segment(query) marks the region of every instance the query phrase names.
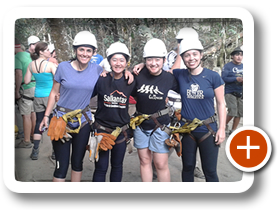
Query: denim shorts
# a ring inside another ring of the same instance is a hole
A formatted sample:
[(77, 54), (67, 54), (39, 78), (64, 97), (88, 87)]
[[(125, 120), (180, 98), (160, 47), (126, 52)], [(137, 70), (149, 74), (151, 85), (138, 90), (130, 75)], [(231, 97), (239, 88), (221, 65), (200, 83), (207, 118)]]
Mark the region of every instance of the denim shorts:
[(165, 140), (169, 138), (169, 135), (165, 132), (163, 131), (159, 128), (154, 131), (152, 135), (151, 134), (153, 130), (144, 130), (140, 127), (138, 125), (134, 131), (134, 147), (138, 149), (142, 149), (147, 148), (151, 151), (158, 153), (167, 153), (169, 152), (169, 148), (168, 147), (165, 143)]

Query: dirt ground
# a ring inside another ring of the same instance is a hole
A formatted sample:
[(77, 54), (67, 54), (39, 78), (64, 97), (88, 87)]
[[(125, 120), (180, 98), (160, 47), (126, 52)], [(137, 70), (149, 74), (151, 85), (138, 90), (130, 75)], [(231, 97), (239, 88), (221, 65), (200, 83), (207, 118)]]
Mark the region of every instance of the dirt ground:
[[(51, 141), (45, 132), (42, 139), (40, 146), (39, 160), (31, 160), (29, 156), (31, 155), (32, 148), (28, 149), (15, 149), (15, 178), (17, 181), (30, 182), (47, 182), (52, 181), (53, 173), (55, 166), (55, 161), (51, 159), (52, 149)], [(217, 169), (220, 182), (231, 182), (240, 181), (242, 178), (242, 172), (237, 169), (231, 164), (226, 156), (225, 149), (226, 139), (222, 144), (219, 151), (218, 164), (218, 169)], [(132, 154), (126, 153), (123, 165), (123, 182), (141, 182), (140, 171), (140, 164), (136, 148), (133, 148)], [(181, 158), (179, 158), (175, 152), (172, 152), (169, 158), (169, 167), (171, 175), (171, 182), (181, 182), (181, 171), (182, 167)], [(94, 164), (88, 160), (89, 154), (87, 151), (84, 160), (84, 166), (82, 178), (82, 182), (91, 182), (94, 169)], [(66, 179), (66, 181), (70, 181), (70, 166), (68, 172)], [(205, 182), (205, 179), (195, 178), (195, 182)], [(110, 170), (110, 166), (107, 173), (107, 182), (109, 176)], [(15, 140), (15, 144), (19, 142), (21, 140)], [(243, 125), (242, 119), (239, 126)], [(198, 161), (198, 165), (200, 166), (200, 161)], [(155, 178), (153, 181), (158, 182)], [(231, 127), (231, 124), (228, 125)]]

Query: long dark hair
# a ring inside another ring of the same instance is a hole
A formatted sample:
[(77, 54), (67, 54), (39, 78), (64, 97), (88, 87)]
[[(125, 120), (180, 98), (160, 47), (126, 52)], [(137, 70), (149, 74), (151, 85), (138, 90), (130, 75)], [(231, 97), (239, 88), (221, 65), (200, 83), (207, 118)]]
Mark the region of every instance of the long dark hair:
[(40, 55), (40, 51), (44, 51), (48, 48), (48, 44), (44, 42), (39, 42), (36, 44), (35, 51), (32, 55), (31, 53), (31, 59), (34, 60), (38, 59)]

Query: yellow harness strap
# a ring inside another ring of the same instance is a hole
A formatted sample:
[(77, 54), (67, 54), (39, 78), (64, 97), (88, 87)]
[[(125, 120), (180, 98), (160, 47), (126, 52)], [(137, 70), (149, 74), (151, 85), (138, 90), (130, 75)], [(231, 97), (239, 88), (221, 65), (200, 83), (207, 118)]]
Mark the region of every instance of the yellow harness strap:
[(149, 119), (150, 115), (144, 114), (140, 115), (139, 115), (130, 119), (130, 126), (133, 130), (137, 128), (136, 127), (140, 125), (144, 120)]
[(194, 118), (192, 122), (188, 124), (189, 123), (186, 123), (182, 126), (178, 128), (179, 127), (174, 127), (170, 126), (170, 129), (172, 129), (172, 134), (177, 133), (189, 133), (194, 130), (198, 127), (202, 125), (203, 125), (203, 121), (199, 120), (200, 119)]
[[(62, 117), (66, 123), (69, 122), (77, 122), (78, 120), (79, 124), (79, 127), (73, 130), (67, 130), (68, 133), (79, 133), (79, 131), (81, 127), (81, 119), (82, 115), (81, 111), (83, 110), (80, 109), (76, 109), (78, 110), (75, 110), (68, 112), (62, 116)], [(74, 119), (76, 116), (77, 120)]]

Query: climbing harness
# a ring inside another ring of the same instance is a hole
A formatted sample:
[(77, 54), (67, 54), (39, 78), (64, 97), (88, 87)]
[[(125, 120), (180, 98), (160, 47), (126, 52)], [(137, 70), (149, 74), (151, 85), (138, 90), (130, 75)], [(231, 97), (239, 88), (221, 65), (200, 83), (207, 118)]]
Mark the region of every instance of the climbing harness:
[[(216, 114), (205, 120), (200, 120), (196, 118), (194, 120), (190, 120), (183, 118), (180, 120), (186, 123), (183, 126), (177, 130), (177, 132), (182, 133), (188, 133), (188, 134), (195, 142), (200, 143), (210, 136), (211, 134), (214, 138), (216, 136), (216, 132), (211, 128), (210, 123), (215, 123), (216, 121)], [(203, 126), (201, 125), (205, 125), (209, 131), (203, 136), (199, 139), (196, 139), (191, 133), (191, 131), (195, 130), (198, 126)]]
[[(102, 133), (92, 132), (89, 142), (89, 145), (86, 146), (87, 150), (89, 150), (89, 160), (92, 162), (96, 161), (97, 163), (99, 159), (99, 151), (104, 151), (111, 150), (115, 144), (119, 144), (125, 141), (126, 141), (127, 147), (128, 145), (129, 154), (132, 153), (132, 148), (131, 141), (128, 137), (127, 130), (130, 126), (127, 124), (121, 127), (116, 127), (116, 129), (112, 129), (101, 125), (95, 121), (93, 124), (96, 129), (99, 129), (104, 131), (107, 133)], [(116, 141), (115, 141), (120, 134), (120, 133), (124, 133), (124, 138), (120, 140)]]
[(168, 127), (165, 125), (160, 124), (157, 119), (159, 117), (163, 116), (170, 113), (170, 107), (168, 107), (155, 113), (150, 115), (147, 114), (143, 114), (139, 112), (136, 112), (136, 117), (131, 118), (130, 122), (130, 126), (134, 129), (138, 126), (145, 120), (152, 119), (156, 125), (151, 134), (152, 135), (154, 131), (158, 128), (161, 128), (162, 131), (164, 131), (170, 135), (170, 133)]
[[(55, 110), (54, 111), (54, 115), (51, 120), (50, 123), (48, 130), (48, 136), (50, 136), (51, 140), (55, 140), (57, 141), (60, 139), (64, 144), (66, 139), (67, 142), (68, 140), (73, 137), (68, 133), (79, 133), (80, 129), (88, 122), (90, 125), (92, 122), (88, 117), (86, 113), (89, 108), (89, 106), (88, 106), (82, 110), (81, 109), (73, 110), (57, 106)], [(73, 129), (67, 124), (68, 122), (75, 123), (73, 122), (78, 122), (79, 126), (75, 129)], [(58, 115), (57, 111), (61, 111), (66, 113), (60, 117), (58, 117)], [(81, 118), (83, 114), (87, 120), (83, 123), (81, 123)]]

